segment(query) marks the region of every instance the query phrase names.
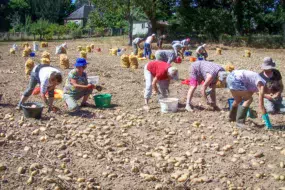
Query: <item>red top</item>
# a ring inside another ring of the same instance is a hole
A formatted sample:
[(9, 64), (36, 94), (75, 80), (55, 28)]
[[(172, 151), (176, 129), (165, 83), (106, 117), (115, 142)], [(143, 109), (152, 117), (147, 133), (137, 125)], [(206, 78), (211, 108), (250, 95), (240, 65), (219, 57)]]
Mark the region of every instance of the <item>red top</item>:
[(159, 80), (164, 80), (168, 79), (168, 69), (171, 65), (165, 62), (161, 61), (152, 61), (148, 63), (147, 70), (150, 71), (151, 74)]

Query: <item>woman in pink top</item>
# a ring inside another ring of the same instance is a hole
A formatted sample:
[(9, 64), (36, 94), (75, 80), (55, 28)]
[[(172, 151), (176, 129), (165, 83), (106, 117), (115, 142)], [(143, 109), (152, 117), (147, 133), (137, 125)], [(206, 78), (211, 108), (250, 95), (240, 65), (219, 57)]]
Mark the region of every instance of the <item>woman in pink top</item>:
[[(244, 126), (245, 121), (248, 109), (253, 100), (252, 96), (255, 92), (259, 92), (259, 107), (262, 114), (262, 118), (265, 122), (267, 128), (272, 128), (269, 118), (268, 114), (266, 112), (264, 105), (264, 95), (269, 89), (265, 86), (266, 82), (259, 74), (252, 71), (244, 70), (235, 70), (229, 74), (227, 78), (227, 84), (234, 98), (234, 101), (232, 105), (229, 116), (229, 121), (236, 121), (238, 127)], [(238, 105), (243, 101), (244, 101), (242, 105)]]

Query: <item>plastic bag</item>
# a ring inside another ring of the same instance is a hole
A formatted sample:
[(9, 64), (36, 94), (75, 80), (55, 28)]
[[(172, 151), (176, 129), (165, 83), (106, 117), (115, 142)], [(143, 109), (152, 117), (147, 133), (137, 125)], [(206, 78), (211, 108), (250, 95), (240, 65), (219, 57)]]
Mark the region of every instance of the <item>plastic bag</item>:
[(120, 57), (121, 61), (121, 66), (124, 68), (129, 68), (130, 67), (129, 56), (125, 54), (124, 54)]
[(50, 53), (46, 51), (45, 50), (42, 54), (42, 58), (45, 58), (50, 59)]

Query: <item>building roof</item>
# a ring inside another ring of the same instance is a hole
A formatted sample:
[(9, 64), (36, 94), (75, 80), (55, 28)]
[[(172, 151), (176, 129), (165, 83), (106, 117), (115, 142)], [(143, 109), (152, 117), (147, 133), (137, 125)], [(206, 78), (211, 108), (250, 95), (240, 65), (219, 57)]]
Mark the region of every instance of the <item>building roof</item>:
[(83, 6), (75, 11), (69, 15), (70, 16), (66, 18), (66, 20), (70, 20), (83, 19), (87, 19), (89, 14), (94, 8), (94, 6), (84, 5)]

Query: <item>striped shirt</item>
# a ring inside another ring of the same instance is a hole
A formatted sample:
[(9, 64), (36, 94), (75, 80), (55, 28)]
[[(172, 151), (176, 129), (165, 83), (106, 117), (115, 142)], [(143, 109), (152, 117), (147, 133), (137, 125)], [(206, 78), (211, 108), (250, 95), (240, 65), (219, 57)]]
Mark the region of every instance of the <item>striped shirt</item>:
[(139, 41), (144, 40), (141, 38), (135, 38), (132, 43), (134, 44), (138, 44)]
[(176, 58), (175, 52), (172, 50), (157, 50), (155, 54), (156, 60), (158, 60), (166, 62), (169, 64), (171, 64), (171, 62), (173, 62)]
[(225, 71), (224, 68), (217, 64), (212, 62), (206, 61), (197, 61), (192, 64), (191, 63), (190, 70), (190, 78), (197, 80), (200, 84), (203, 80), (206, 80), (207, 73), (211, 75), (213, 78), (213, 80), (211, 84), (215, 84), (218, 78), (218, 73), (221, 71)]

